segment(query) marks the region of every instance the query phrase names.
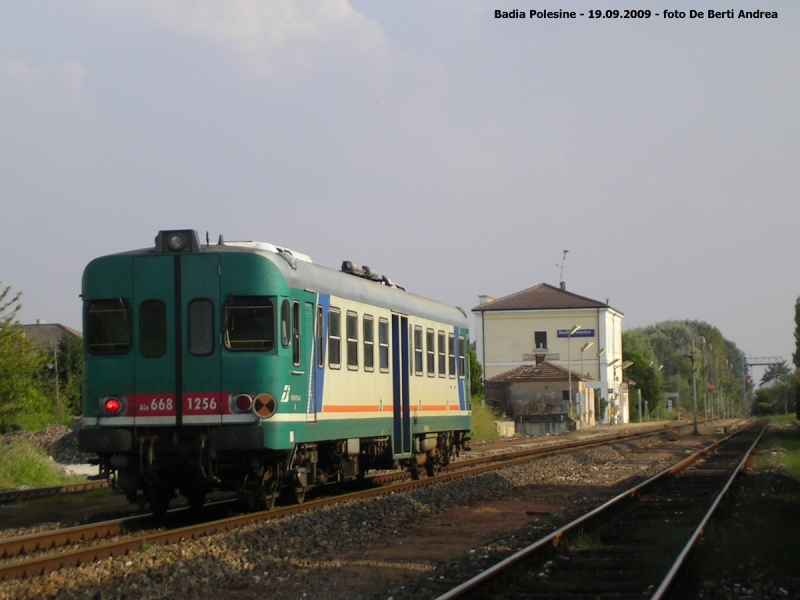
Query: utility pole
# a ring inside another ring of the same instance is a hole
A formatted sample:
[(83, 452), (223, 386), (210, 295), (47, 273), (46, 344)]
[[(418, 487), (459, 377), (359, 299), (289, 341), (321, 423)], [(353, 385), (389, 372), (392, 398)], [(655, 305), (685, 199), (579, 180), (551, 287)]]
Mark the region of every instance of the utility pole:
[(692, 353), (691, 357), (692, 363), (692, 375), (693, 397), (693, 414), (694, 434), (699, 435), (697, 423), (697, 404), (696, 381), (696, 370), (695, 365), (696, 351), (695, 347), (694, 338), (692, 340)]

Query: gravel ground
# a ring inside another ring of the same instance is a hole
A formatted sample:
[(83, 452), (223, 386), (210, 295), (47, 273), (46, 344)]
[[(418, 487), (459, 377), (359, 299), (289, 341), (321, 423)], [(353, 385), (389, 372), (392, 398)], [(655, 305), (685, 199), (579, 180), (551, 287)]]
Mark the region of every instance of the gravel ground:
[(670, 440), (662, 436), (538, 460), (533, 462), (406, 493), (349, 502), (308, 513), (254, 524), (232, 531), (164, 547), (149, 547), (133, 554), (25, 580), (0, 583), (0, 598), (150, 598), (333, 599), (367, 598), (400, 600), (432, 597), (511, 552), (546, 534), (571, 516), (598, 504), (619, 491), (619, 485), (654, 473), (705, 440)]
[(0, 436), (0, 444), (12, 443), (20, 441), (25, 441), (36, 447), (44, 450), (50, 454), (57, 463), (65, 465), (87, 464), (96, 457), (92, 454), (81, 452), (78, 447), (78, 436), (77, 431), (73, 431), (63, 425), (53, 425), (37, 433), (27, 432), (16, 432)]

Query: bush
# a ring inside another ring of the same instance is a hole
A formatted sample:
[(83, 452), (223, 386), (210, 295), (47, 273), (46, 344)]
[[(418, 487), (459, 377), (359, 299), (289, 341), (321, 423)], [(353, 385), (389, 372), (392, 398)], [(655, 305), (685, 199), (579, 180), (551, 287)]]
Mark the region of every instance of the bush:
[(499, 439), (500, 436), (495, 427), (493, 422), (501, 419), (501, 417), (485, 404), (483, 396), (474, 396), (472, 399), (472, 408), (471, 439), (475, 441), (489, 441)]

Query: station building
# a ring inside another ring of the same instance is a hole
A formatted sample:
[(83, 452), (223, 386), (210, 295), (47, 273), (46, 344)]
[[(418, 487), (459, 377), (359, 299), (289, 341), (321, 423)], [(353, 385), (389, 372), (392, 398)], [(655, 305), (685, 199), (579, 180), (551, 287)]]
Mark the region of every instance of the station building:
[[(622, 325), (623, 313), (603, 302), (567, 291), (564, 281), (559, 287), (543, 283), (498, 299), (480, 295), (480, 304), (472, 309), (476, 319), (474, 334), (478, 359), (482, 365), (486, 381), (502, 382), (500, 375), (514, 369), (546, 363), (562, 368), (564, 373), (578, 373), (581, 377), (555, 378), (552, 382), (554, 389), (548, 390), (568, 399), (571, 379), (573, 406), (584, 406), (585, 413), (575, 418), (589, 426), (594, 423), (619, 424), (630, 422), (627, 386), (623, 380), (622, 361)], [(588, 388), (593, 390), (594, 401), (588, 401)]]

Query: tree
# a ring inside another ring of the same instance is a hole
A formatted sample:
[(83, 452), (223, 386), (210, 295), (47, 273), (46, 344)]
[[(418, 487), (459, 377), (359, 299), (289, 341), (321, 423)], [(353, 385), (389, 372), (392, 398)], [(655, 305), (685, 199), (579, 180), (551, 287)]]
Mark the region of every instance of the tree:
[(793, 362), (796, 367), (800, 368), (800, 297), (798, 297), (795, 304), (795, 334), (796, 350), (793, 356)]
[[(634, 363), (625, 370), (625, 377), (636, 382), (636, 388), (641, 390), (643, 403), (646, 401), (649, 413), (655, 413), (662, 402), (663, 397), (658, 372), (651, 363), (639, 351), (627, 349), (623, 344), (623, 361), (630, 361)], [(629, 401), (633, 413), (638, 417), (638, 393), (631, 391)]]
[(36, 430), (41, 429), (54, 422), (56, 418), (52, 403), (42, 391), (41, 378), (47, 358), (38, 351), (34, 344), (25, 338), (24, 330), (15, 318), (21, 307), (19, 293), (9, 299), (11, 288), (7, 286), (0, 294), (0, 433), (17, 429)]
[(764, 385), (775, 379), (779, 375), (778, 380), (783, 379), (784, 383), (792, 371), (785, 360), (780, 363), (775, 363), (768, 366), (767, 367), (761, 379), (760, 385)]
[(482, 367), (477, 358), (477, 355), (474, 349), (470, 348), (469, 347), (470, 370), (470, 386), (471, 395), (479, 395), (484, 393), (484, 387), (482, 375)]

